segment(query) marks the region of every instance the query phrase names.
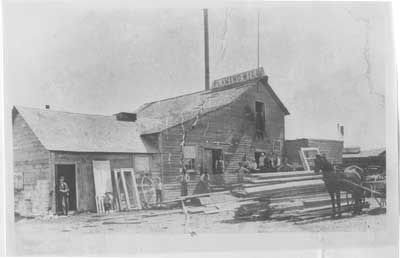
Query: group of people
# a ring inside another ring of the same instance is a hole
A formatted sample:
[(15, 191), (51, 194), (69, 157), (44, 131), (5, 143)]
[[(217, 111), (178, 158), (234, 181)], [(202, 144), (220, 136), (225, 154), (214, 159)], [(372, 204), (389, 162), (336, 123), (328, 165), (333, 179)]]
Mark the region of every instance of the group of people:
[(266, 172), (274, 172), (278, 171), (278, 170), (281, 165), (281, 161), (279, 156), (275, 153), (269, 153), (267, 156), (264, 151), (259, 155), (258, 162), (257, 162), (255, 158), (249, 158), (245, 154), (242, 164), (240, 165), (249, 170), (258, 170), (256, 169), (262, 170)]
[(263, 169), (268, 171), (269, 172), (274, 172), (278, 171), (279, 167), (280, 167), (281, 163), (280, 157), (275, 153), (269, 153), (267, 156), (263, 151), (260, 155), (258, 164), (260, 169)]

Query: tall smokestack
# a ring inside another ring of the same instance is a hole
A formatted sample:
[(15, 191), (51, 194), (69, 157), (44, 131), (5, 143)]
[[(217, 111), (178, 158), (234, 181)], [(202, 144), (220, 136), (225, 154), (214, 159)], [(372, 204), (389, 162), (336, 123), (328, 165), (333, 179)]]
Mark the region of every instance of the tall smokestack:
[(208, 29), (208, 11), (207, 9), (203, 9), (204, 21), (204, 35), (205, 53), (205, 90), (209, 90), (210, 88), (210, 81), (209, 62), (209, 48)]

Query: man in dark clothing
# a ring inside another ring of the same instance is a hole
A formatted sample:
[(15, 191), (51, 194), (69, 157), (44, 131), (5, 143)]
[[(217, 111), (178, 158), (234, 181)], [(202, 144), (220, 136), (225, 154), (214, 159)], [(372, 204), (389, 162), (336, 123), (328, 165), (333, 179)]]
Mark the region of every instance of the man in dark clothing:
[(62, 176), (61, 175), (59, 182), (59, 194), (60, 202), (62, 210), (63, 215), (68, 215), (69, 205), (69, 189), (68, 184), (64, 181), (64, 177)]

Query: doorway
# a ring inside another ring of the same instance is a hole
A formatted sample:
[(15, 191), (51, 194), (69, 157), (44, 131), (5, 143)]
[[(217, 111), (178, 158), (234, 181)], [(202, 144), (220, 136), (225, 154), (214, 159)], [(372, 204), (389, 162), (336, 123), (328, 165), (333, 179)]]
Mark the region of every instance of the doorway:
[(223, 174), (223, 157), (222, 150), (220, 149), (205, 149), (205, 164), (206, 172), (216, 175), (217, 174)]
[(69, 210), (72, 211), (76, 211), (77, 209), (76, 182), (76, 171), (75, 164), (57, 164), (59, 165), (55, 165), (55, 182), (56, 204), (56, 213), (60, 213), (62, 210), (60, 197), (58, 189), (59, 187), (59, 180), (62, 175), (64, 179), (64, 180), (67, 184), (69, 188)]

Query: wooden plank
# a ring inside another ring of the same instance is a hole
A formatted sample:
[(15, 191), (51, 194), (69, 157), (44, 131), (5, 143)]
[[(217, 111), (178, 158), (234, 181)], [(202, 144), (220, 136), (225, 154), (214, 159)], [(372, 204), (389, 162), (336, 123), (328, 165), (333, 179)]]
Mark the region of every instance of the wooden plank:
[(120, 191), (118, 178), (117, 174), (118, 174), (116, 170), (114, 170), (114, 174), (115, 182), (117, 193), (118, 203), (118, 207), (121, 212), (122, 209), (122, 203), (120, 199)]
[(129, 172), (133, 175), (131, 176), (132, 180), (132, 184), (134, 189), (133, 188), (134, 193), (134, 197), (136, 202), (136, 206), (140, 209), (142, 209), (141, 202), (140, 203), (140, 198), (137, 185), (136, 179), (135, 175), (134, 170), (132, 170)]
[(94, 182), (95, 190), (95, 198), (96, 202), (97, 212), (100, 213), (104, 212), (104, 209), (103, 198), (106, 192), (108, 192), (112, 193), (111, 173), (110, 162), (109, 160), (103, 161), (94, 160), (92, 161), (93, 167)]
[(118, 170), (118, 171), (120, 174), (120, 175), (123, 185), (125, 197), (126, 202), (129, 209), (132, 208), (130, 203), (129, 196), (126, 184), (126, 182), (124, 174), (122, 170)]
[(271, 178), (269, 179), (275, 178), (292, 177), (301, 176), (312, 175), (316, 175), (312, 172), (308, 171), (293, 171), (289, 172), (280, 172), (262, 173), (253, 173), (249, 174), (250, 177), (255, 176), (255, 177), (264, 178)]
[(261, 183), (266, 184), (290, 182), (299, 181), (311, 180), (318, 179), (322, 179), (322, 175), (315, 175), (315, 174), (313, 175), (304, 176), (294, 177), (283, 178), (265, 179), (260, 180), (258, 179), (251, 179), (247, 181), (254, 184), (259, 184)]
[(324, 185), (324, 181), (317, 179), (319, 180), (311, 180), (294, 182), (290, 182), (273, 185), (259, 186), (250, 188), (246, 188), (245, 190), (248, 194), (260, 192), (271, 191), (277, 190), (281, 190), (285, 188), (307, 187), (314, 186), (319, 186)]

